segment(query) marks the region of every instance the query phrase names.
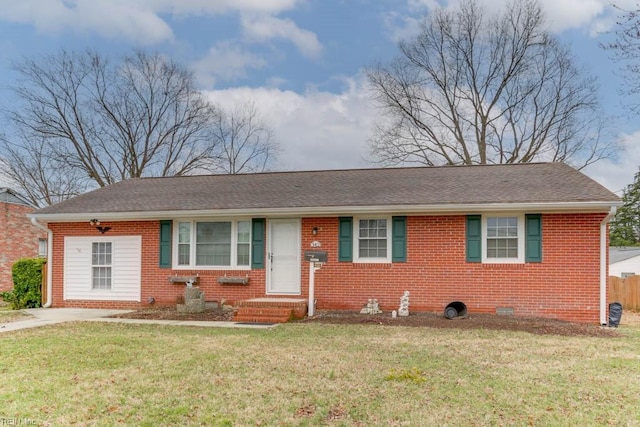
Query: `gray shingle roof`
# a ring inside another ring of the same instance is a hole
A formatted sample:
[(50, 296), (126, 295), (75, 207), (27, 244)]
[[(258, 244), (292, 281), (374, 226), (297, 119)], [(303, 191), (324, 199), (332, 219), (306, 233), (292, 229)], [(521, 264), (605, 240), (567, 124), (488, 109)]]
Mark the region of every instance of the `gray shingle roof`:
[(23, 205), (33, 207), (32, 203), (29, 202), (25, 197), (13, 190), (9, 188), (4, 187), (0, 187), (0, 202)]
[(640, 247), (609, 247), (609, 260), (610, 264), (620, 262), (635, 257), (640, 256)]
[(619, 198), (601, 185), (571, 167), (558, 163), (537, 163), (532, 164), (395, 168), (285, 172), (232, 175), (217, 175), (130, 179), (77, 197), (37, 211), (36, 216), (100, 213), (190, 211), (219, 210), (250, 210), (286, 208), (356, 207), (377, 206), (453, 206), (460, 205), (560, 203), (601, 203), (619, 204)]

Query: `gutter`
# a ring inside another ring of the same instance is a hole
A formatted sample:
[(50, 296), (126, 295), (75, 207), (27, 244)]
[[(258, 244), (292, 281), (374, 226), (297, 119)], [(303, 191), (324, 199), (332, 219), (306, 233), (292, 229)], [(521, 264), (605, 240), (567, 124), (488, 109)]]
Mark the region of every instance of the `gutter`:
[(607, 236), (607, 224), (616, 213), (616, 207), (612, 206), (609, 213), (607, 215), (602, 221), (600, 225), (600, 324), (605, 327), (608, 323), (607, 318), (607, 283), (608, 279), (607, 274), (608, 269), (607, 258), (608, 253)]
[(47, 301), (43, 304), (43, 308), (49, 308), (52, 304), (52, 260), (53, 238), (53, 232), (45, 226), (38, 222), (36, 217), (31, 217), (31, 222), (34, 226), (43, 231), (47, 232)]
[(559, 213), (574, 212), (587, 213), (606, 212), (613, 206), (622, 205), (612, 201), (596, 201), (598, 202), (502, 203), (463, 204), (419, 205), (390, 205), (291, 207), (269, 208), (262, 207), (252, 208), (178, 210), (103, 212), (48, 213), (35, 213), (30, 216), (49, 222), (85, 222), (92, 218), (96, 218), (102, 221), (125, 221), (154, 220), (184, 218), (196, 219), (203, 218), (240, 216), (277, 216), (281, 217), (362, 215), (374, 213), (378, 214), (437, 215), (454, 215), (463, 213), (504, 212), (520, 212), (524, 211), (540, 213)]

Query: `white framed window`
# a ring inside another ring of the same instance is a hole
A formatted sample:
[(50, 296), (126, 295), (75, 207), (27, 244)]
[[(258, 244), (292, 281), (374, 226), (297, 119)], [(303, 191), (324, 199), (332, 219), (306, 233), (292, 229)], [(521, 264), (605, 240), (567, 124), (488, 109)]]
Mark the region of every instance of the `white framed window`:
[(92, 289), (97, 290), (111, 290), (112, 286), (112, 242), (92, 242)]
[(38, 257), (42, 258), (46, 258), (47, 256), (47, 239), (40, 238), (39, 240), (38, 238)]
[(390, 218), (354, 218), (354, 262), (391, 262), (391, 231), (390, 233), (391, 222)]
[(214, 219), (210, 220), (175, 220), (174, 245), (173, 251), (175, 268), (202, 268), (206, 269), (227, 268), (250, 269), (251, 220), (223, 220)]
[(482, 261), (488, 263), (524, 263), (525, 257), (525, 247), (524, 215), (518, 214), (491, 214), (482, 216), (482, 230), (483, 250)]

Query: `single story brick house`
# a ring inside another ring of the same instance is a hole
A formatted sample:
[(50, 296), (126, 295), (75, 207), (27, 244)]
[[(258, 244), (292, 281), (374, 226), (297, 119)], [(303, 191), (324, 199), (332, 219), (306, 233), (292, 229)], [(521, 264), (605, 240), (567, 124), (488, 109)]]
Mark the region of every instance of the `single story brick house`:
[(410, 292), (410, 311), (441, 311), (452, 301), (464, 302), (469, 313), (511, 313), (517, 316), (536, 316), (605, 324), (607, 316), (608, 221), (621, 203), (618, 197), (588, 177), (560, 162), (531, 164), (338, 170), (130, 179), (34, 212), (33, 218), (49, 225), (52, 247), (49, 257), (51, 298), (45, 306), (135, 308), (151, 304), (174, 304), (183, 293), (185, 279), (194, 278), (209, 300), (235, 301), (260, 297), (308, 297), (311, 270), (304, 254), (307, 250), (327, 251), (327, 262), (313, 274), (317, 309), (361, 309), (370, 297), (377, 299), (383, 311), (396, 310), (404, 290)]

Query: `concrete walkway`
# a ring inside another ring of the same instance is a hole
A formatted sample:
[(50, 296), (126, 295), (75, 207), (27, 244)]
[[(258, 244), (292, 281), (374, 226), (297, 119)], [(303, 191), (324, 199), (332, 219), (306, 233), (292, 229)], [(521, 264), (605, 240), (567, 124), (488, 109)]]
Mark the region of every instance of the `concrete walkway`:
[(5, 323), (0, 323), (0, 333), (32, 328), (48, 325), (62, 323), (72, 321), (91, 321), (113, 323), (144, 324), (151, 324), (181, 326), (217, 327), (238, 328), (245, 328), (262, 329), (274, 327), (276, 325), (252, 324), (247, 324), (235, 322), (221, 321), (190, 321), (168, 320), (128, 319), (105, 317), (130, 312), (134, 310), (83, 309), (79, 308), (36, 308), (34, 309), (26, 309), (22, 311), (34, 317), (24, 320), (16, 321)]

